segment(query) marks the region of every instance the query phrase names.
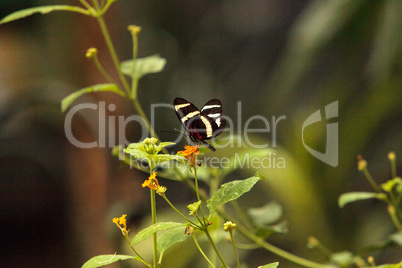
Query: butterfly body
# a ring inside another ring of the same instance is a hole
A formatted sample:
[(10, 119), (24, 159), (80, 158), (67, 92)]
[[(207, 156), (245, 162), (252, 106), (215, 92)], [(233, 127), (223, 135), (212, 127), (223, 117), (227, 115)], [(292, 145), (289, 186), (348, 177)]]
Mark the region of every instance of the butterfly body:
[(184, 99), (180, 98), (176, 98), (174, 101), (174, 106), (176, 114), (181, 123), (189, 135), (190, 139), (195, 142), (202, 142), (209, 148), (213, 151), (216, 149), (206, 142), (204, 141), (215, 137), (222, 133), (225, 127), (226, 123), (225, 119), (222, 116), (222, 104), (218, 99), (213, 99), (207, 102), (200, 110), (193, 104)]

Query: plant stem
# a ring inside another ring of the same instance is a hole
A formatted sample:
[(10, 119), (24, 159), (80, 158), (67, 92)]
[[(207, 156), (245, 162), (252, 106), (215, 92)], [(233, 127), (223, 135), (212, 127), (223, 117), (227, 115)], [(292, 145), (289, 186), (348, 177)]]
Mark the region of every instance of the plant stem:
[(230, 267), (225, 263), (225, 262), (223, 258), (215, 244), (210, 235), (206, 227), (204, 230), (203, 230), (211, 244), (216, 254), (220, 260), (223, 267), (228, 268)]
[[(396, 157), (394, 152), (392, 152), (388, 154), (389, 160), (390, 158), (391, 166), (391, 170), (392, 178), (396, 178), (397, 176), (396, 163), (396, 159), (395, 159)], [(392, 158), (391, 156), (392, 153)]]
[(202, 255), (207, 261), (211, 266), (215, 268), (215, 267), (205, 254), (198, 243), (198, 242), (196, 238), (194, 233), (192, 233), (192, 236), (194, 241), (196, 245), (196, 246)]
[(388, 211), (394, 224), (400, 232), (401, 230), (402, 232), (402, 226), (396, 214), (396, 209), (393, 205), (389, 205), (388, 207)]
[[(138, 52), (138, 32), (134, 33), (132, 33), (133, 43), (133, 56), (134, 71), (135, 69)], [(134, 75), (132, 77), (131, 93), (131, 97), (135, 100), (137, 99), (138, 78)]]
[(89, 10), (93, 9), (92, 8), (85, 0), (80, 0), (81, 4), (87, 8)]
[[(97, 17), (97, 20), (105, 40), (114, 64), (117, 72), (125, 90), (128, 95), (130, 95), (130, 89), (126, 79), (120, 69), (120, 62), (117, 55), (116, 51), (110, 37), (110, 35), (104, 20), (101, 14)], [(101, 11), (98, 4), (96, 0), (94, 2), (95, 7), (99, 13)]]
[[(151, 200), (151, 208), (152, 224), (155, 224), (156, 222), (156, 205), (155, 190), (151, 189), (150, 188)], [(153, 252), (154, 268), (157, 268), (158, 257), (157, 244), (157, 235), (156, 231), (153, 235)], [(151, 176), (155, 167), (154, 165), (150, 164), (150, 176)], [(154, 180), (151, 182), (154, 183)]]
[(368, 168), (364, 168), (363, 171), (364, 174), (367, 179), (375, 191), (379, 193), (383, 193), (382, 192), (381, 188), (380, 188), (372, 177), (368, 170), (366, 169)]
[(140, 261), (144, 263), (147, 266), (151, 268), (153, 267), (148, 263), (143, 258), (135, 249), (129, 240), (128, 235), (126, 234), (124, 235), (126, 240), (130, 247), (133, 251), (140, 259)]
[(94, 59), (94, 63), (97, 68), (102, 75), (110, 82), (114, 84), (117, 84), (109, 74), (108, 74), (100, 63), (98, 58), (97, 56), (92, 59)]
[(191, 224), (195, 227), (201, 229), (201, 227), (196, 224), (189, 219), (185, 216), (170, 202), (166, 196), (167, 195), (162, 195), (162, 196), (169, 205), (182, 217)]
[(240, 264), (236, 248), (234, 240), (233, 233), (232, 231), (229, 231), (232, 245), (234, 250), (235, 255), (238, 267), (239, 268), (240, 268)]
[[(197, 173), (197, 169), (194, 165), (193, 169), (194, 171), (195, 187), (197, 198), (198, 201), (202, 201), (201, 200), (199, 192), (198, 184)], [(202, 202), (200, 205), (200, 210), (202, 218), (203, 221), (202, 221), (206, 228), (208, 225), (205, 221), (205, 219), (202, 207)], [(195, 159), (194, 163), (198, 162), (197, 161), (197, 159)]]
[[(154, 137), (158, 139), (158, 136), (151, 125), (145, 113), (142, 108), (141, 104), (140, 103), (137, 99), (132, 99), (134, 106), (134, 107), (139, 115), (144, 121), (151, 135), (151, 137)], [(166, 147), (161, 150), (165, 153), (167, 153)]]

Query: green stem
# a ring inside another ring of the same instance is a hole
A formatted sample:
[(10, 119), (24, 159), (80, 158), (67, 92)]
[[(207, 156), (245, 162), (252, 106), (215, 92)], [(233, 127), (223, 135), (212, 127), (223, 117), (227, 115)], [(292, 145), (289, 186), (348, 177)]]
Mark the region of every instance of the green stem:
[(388, 211), (394, 224), (400, 232), (401, 230), (402, 232), (402, 226), (396, 214), (396, 209), (393, 205), (389, 205), (388, 207)]
[(205, 254), (198, 243), (197, 239), (196, 238), (194, 233), (192, 233), (192, 236), (197, 248), (200, 252), (202, 255), (207, 261), (211, 266), (215, 268), (215, 267)]
[[(155, 224), (156, 222), (156, 203), (155, 194), (155, 190), (151, 189), (150, 188), (151, 198), (151, 210), (152, 220), (152, 224)], [(156, 231), (153, 235), (153, 252), (154, 264), (154, 268), (158, 267), (157, 266), (158, 255), (157, 254), (157, 236)]]
[(105, 70), (102, 65), (101, 65), (97, 56), (95, 56), (94, 58), (93, 56), (95, 66), (96, 66), (100, 73), (110, 82), (114, 84), (117, 84), (113, 79)]
[(231, 241), (234, 251), (238, 267), (239, 268), (240, 268), (240, 263), (237, 252), (233, 236), (233, 232), (231, 230), (229, 231), (230, 235)]
[(372, 177), (366, 167), (365, 169), (364, 167), (363, 172), (364, 174), (367, 179), (375, 191), (379, 193), (383, 193), (382, 192), (381, 188), (380, 188)]
[(183, 218), (191, 224), (196, 228), (201, 229), (201, 227), (196, 224), (189, 219), (178, 210), (168, 199), (164, 193), (163, 195), (161, 195), (170, 206)]
[(308, 240), (310, 245), (311, 245), (317, 249), (319, 251), (325, 256), (328, 258), (330, 258), (333, 253), (322, 244), (321, 243), (319, 240), (314, 237), (309, 237)]
[[(194, 171), (195, 184), (195, 188), (198, 202), (199, 201), (201, 201), (201, 200), (199, 192), (198, 182), (197, 175), (197, 169), (194, 165), (193, 169)], [(209, 225), (205, 222), (205, 218), (202, 207), (202, 202), (200, 205), (200, 210), (204, 226), (208, 227), (206, 226)], [(195, 159), (194, 163), (196, 166), (197, 159)]]
[(91, 4), (89, 4), (84, 0), (80, 0), (81, 4), (84, 6), (86, 7), (84, 8), (88, 8), (86, 9), (91, 10), (92, 8), (93, 7), (89, 5)]
[(126, 240), (130, 247), (136, 255), (140, 258), (139, 260), (144, 263), (144, 264), (150, 268), (152, 268), (152, 266), (147, 262), (145, 260), (135, 249), (131, 243), (129, 239), (127, 234), (124, 235), (124, 236)]
[[(133, 43), (133, 61), (135, 67), (138, 53), (138, 32), (134, 33), (132, 33)], [(132, 77), (131, 93), (131, 97), (135, 100), (137, 99), (138, 78), (134, 75)]]
[(115, 2), (116, 1), (107, 1), (105, 5), (104, 3), (102, 4), (103, 6), (102, 10), (101, 15), (105, 14), (111, 5), (111, 4)]
[[(151, 125), (148, 119), (139, 102), (137, 99), (134, 99), (132, 100), (135, 108), (140, 117), (143, 119), (151, 135), (151, 137), (154, 137), (158, 139), (158, 136)], [(165, 153), (167, 153), (166, 147), (161, 150)]]
[[(103, 15), (99, 13), (97, 19), (99, 25), (102, 33), (106, 42), (108, 49), (117, 72), (125, 90), (128, 95), (129, 95), (130, 89), (126, 79), (120, 69), (120, 62), (117, 55), (116, 51), (110, 37), (110, 35), (105, 22), (102, 16)], [(95, 8), (96, 8), (98, 12), (102, 12), (101, 11), (98, 4), (96, 0), (94, 2)]]
[(391, 165), (392, 178), (396, 178), (397, 177), (396, 162), (395, 158), (394, 157), (391, 161), (390, 159)]
[(230, 267), (225, 263), (225, 262), (223, 258), (215, 244), (210, 235), (206, 227), (204, 230), (203, 230), (211, 244), (216, 254), (220, 260), (223, 267), (228, 268)]

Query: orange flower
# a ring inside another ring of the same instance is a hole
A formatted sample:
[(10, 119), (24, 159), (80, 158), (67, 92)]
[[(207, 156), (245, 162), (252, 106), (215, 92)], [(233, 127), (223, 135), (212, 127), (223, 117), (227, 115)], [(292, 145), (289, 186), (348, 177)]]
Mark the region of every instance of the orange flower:
[(190, 164), (193, 168), (195, 165), (197, 155), (201, 152), (198, 151), (199, 145), (192, 146), (186, 145), (184, 151), (178, 151), (177, 154), (179, 154), (186, 158), (190, 163)]
[(113, 218), (113, 222), (120, 228), (123, 234), (127, 234), (128, 232), (126, 224), (126, 218), (127, 214), (122, 214), (122, 216), (118, 218)]
[(157, 172), (153, 172), (155, 173), (151, 174), (149, 178), (148, 179), (147, 181), (146, 179), (142, 185), (143, 188), (147, 187), (154, 190), (157, 190), (158, 185), (159, 187), (158, 179), (157, 181), (156, 176)]
[(156, 178), (156, 176), (157, 172), (152, 173), (150, 176), (142, 185), (143, 188), (147, 187), (156, 191), (159, 195), (163, 195), (164, 193), (167, 189), (166, 187), (159, 185), (158, 181)]

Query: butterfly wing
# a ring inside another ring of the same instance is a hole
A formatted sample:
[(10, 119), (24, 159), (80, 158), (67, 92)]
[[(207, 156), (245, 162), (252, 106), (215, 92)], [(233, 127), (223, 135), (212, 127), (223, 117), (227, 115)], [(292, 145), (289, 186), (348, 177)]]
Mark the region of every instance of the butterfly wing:
[(226, 121), (222, 115), (222, 104), (220, 100), (216, 99), (212, 99), (206, 103), (201, 109), (201, 113), (211, 119), (213, 122), (212, 124), (213, 134), (210, 138), (215, 137), (222, 133), (225, 128), (226, 124)]
[(197, 127), (202, 127), (201, 123), (199, 118), (200, 112), (197, 107), (193, 104), (184, 99), (180, 98), (176, 98), (174, 101), (174, 106), (176, 114), (181, 123), (185, 129), (190, 135), (190, 136), (194, 141), (196, 136), (193, 136)]
[(200, 141), (207, 145), (212, 151), (216, 150), (210, 145), (204, 141), (212, 138), (217, 136), (224, 130), (226, 122), (222, 116), (222, 105), (220, 101), (216, 99), (213, 99), (207, 102), (203, 107), (201, 111), (193, 104), (184, 99), (180, 98), (176, 98), (174, 101), (174, 106), (176, 114), (179, 119), (181, 123), (189, 134), (190, 138), (194, 141)]

